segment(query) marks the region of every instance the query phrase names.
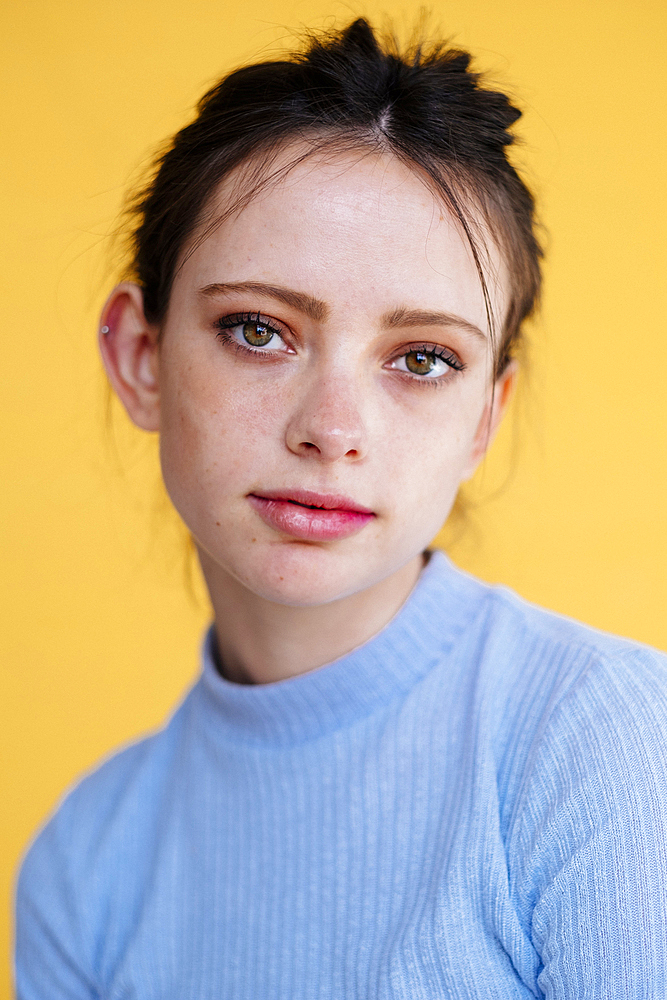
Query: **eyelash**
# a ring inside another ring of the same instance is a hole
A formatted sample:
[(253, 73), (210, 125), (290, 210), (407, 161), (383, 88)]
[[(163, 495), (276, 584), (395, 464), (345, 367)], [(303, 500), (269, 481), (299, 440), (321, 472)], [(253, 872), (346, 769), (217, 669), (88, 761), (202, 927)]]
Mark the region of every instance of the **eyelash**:
[[(270, 318), (258, 312), (244, 312), (221, 317), (214, 322), (218, 330), (217, 336), (226, 344), (234, 348), (237, 352), (265, 357), (270, 354), (283, 353), (256, 348), (249, 344), (241, 344), (232, 338), (229, 331), (247, 323), (255, 323), (264, 327), (284, 341), (283, 328)], [(392, 363), (412, 353), (422, 353), (430, 355), (444, 362), (454, 374), (464, 371), (467, 367), (454, 352), (439, 345), (429, 343), (407, 344), (401, 352), (390, 359)], [(449, 381), (452, 375), (442, 375), (430, 378), (400, 370), (394, 369), (400, 376), (414, 384), (427, 385), (436, 389)]]

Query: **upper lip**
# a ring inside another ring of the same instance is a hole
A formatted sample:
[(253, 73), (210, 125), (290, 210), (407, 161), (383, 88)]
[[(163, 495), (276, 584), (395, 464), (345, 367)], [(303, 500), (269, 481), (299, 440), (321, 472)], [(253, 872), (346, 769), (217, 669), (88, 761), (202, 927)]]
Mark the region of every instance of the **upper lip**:
[(263, 499), (297, 503), (304, 506), (330, 510), (336, 509), (345, 510), (371, 515), (373, 511), (342, 495), (318, 493), (310, 490), (302, 489), (289, 489), (287, 490), (252, 490), (250, 494)]

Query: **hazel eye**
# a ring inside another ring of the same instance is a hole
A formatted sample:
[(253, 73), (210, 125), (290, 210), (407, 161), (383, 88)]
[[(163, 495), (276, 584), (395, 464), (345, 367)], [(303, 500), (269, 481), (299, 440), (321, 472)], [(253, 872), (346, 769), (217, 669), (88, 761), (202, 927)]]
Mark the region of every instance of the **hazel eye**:
[(437, 367), (438, 360), (444, 369), (444, 363), (438, 359), (430, 352), (416, 351), (412, 351), (404, 356), (406, 368), (413, 374), (424, 376), (430, 375)]
[(254, 347), (264, 347), (269, 344), (276, 334), (269, 326), (255, 321), (243, 323), (241, 329), (243, 337), (248, 344)]
[(281, 330), (268, 319), (263, 317), (256, 313), (252, 314), (247, 313), (225, 316), (216, 321), (219, 338), (238, 349), (261, 354), (291, 353), (290, 349), (283, 338)]
[(412, 347), (391, 362), (389, 367), (414, 377), (416, 381), (444, 382), (449, 375), (456, 371), (461, 371), (466, 367), (455, 354), (446, 348), (439, 346), (424, 345)]

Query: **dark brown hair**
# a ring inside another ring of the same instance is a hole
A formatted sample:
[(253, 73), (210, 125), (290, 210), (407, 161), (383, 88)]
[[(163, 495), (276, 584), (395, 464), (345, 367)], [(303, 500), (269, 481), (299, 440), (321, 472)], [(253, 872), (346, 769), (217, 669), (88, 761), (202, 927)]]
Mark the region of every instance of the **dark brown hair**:
[[(164, 317), (179, 260), (232, 212), (247, 204), (260, 188), (314, 152), (349, 146), (389, 151), (425, 177), (458, 222), (470, 246), (482, 286), (494, 347), (496, 375), (501, 373), (516, 348), (524, 319), (533, 311), (539, 296), (541, 249), (535, 233), (534, 198), (506, 156), (514, 137), (509, 130), (521, 114), (504, 93), (484, 86), (479, 74), (471, 71), (469, 53), (441, 44), (415, 44), (402, 53), (392, 40), (380, 43), (366, 19), (357, 19), (343, 30), (311, 38), (307, 47), (285, 59), (246, 66), (226, 76), (200, 100), (196, 119), (180, 131), (156, 162), (152, 179), (131, 203), (131, 275), (143, 288), (146, 317), (158, 324)], [(484, 227), (499, 247), (510, 278), (510, 302), (501, 330), (497, 330), (490, 304), (486, 276), (488, 256)], [(239, 166), (245, 166), (240, 192), (222, 218), (206, 217), (211, 198), (223, 178)], [(308, 150), (279, 171), (270, 172), (277, 153), (291, 142), (305, 142)]]

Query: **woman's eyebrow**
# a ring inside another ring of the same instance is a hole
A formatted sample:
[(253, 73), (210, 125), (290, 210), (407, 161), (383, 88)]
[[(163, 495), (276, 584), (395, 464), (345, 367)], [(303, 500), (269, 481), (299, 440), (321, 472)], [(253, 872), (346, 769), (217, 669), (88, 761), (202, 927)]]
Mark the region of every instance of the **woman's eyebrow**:
[(442, 326), (449, 328), (456, 328), (483, 340), (486, 341), (487, 337), (480, 328), (463, 318), (451, 313), (435, 311), (402, 308), (398, 308), (383, 316), (383, 325), (389, 329), (401, 327)]
[[(330, 310), (326, 303), (307, 294), (285, 287), (257, 281), (245, 281), (241, 282), (213, 283), (204, 286), (198, 290), (201, 295), (208, 297), (238, 293), (258, 293), (277, 300), (303, 313), (313, 320), (320, 322), (326, 318)], [(483, 340), (487, 339), (485, 334), (475, 325), (457, 315), (438, 311), (401, 308), (393, 310), (382, 317), (382, 325), (389, 329), (403, 327), (441, 326), (459, 329)]]
[(323, 302), (305, 293), (280, 286), (254, 281), (245, 281), (243, 282), (217, 283), (208, 284), (199, 289), (200, 294), (209, 297), (239, 293), (258, 293), (278, 300), (289, 306), (298, 310), (317, 322), (325, 319), (328, 313), (328, 306)]

